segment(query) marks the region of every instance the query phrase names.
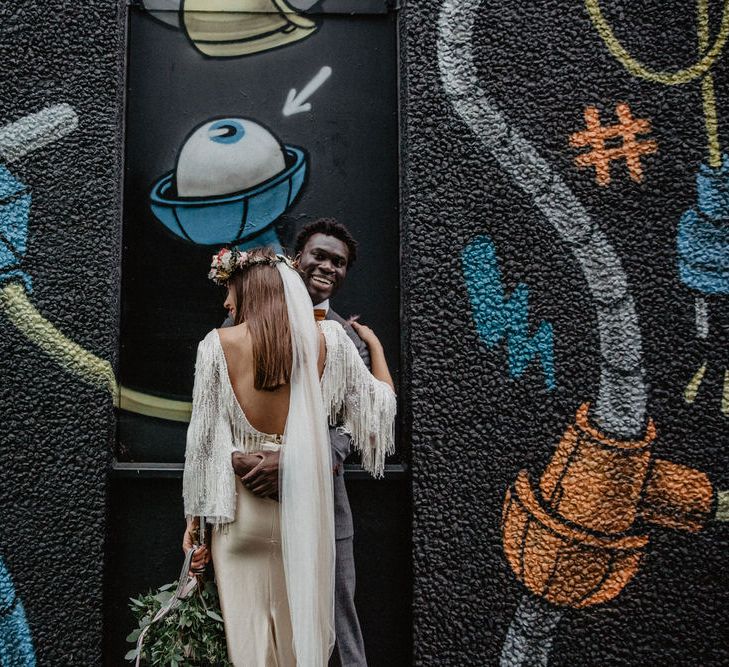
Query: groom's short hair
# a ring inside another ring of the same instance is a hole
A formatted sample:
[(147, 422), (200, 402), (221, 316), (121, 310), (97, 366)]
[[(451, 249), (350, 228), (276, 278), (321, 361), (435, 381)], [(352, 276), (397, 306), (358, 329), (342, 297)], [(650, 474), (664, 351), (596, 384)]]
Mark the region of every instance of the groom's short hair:
[(357, 257), (357, 243), (345, 225), (341, 223), (333, 217), (323, 217), (310, 222), (301, 229), (297, 236), (295, 244), (295, 256), (302, 252), (308, 241), (315, 234), (320, 233), (325, 235), (334, 237), (345, 243), (348, 249), (348, 257), (347, 268), (351, 268)]

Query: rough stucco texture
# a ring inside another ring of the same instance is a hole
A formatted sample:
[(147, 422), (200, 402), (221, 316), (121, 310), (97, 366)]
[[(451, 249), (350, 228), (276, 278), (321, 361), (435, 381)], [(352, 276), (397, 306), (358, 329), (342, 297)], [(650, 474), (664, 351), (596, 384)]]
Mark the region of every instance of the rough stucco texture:
[[(414, 513), (414, 652), (417, 665), (549, 664), (564, 665), (727, 664), (729, 601), (726, 567), (729, 527), (717, 517), (722, 491), (729, 486), (727, 363), (726, 205), (721, 157), (708, 151), (701, 78), (672, 86), (629, 72), (608, 49), (583, 3), (548, 1), (509, 4), (463, 0), (424, 0), (406, 4), (402, 17), (404, 92), (404, 202), (405, 312), (409, 325)], [(693, 3), (604, 3), (604, 17), (629, 53), (656, 70), (675, 71), (697, 60), (697, 20)], [(729, 80), (725, 59), (718, 59), (709, 70), (715, 91), (719, 146), (729, 143)], [(709, 3), (709, 42), (717, 36), (721, 15), (720, 3)], [(606, 155), (597, 143), (606, 126), (616, 127), (606, 146), (624, 151)]]
[[(0, 7), (0, 69), (2, 80), (0, 111), (3, 195), (0, 205), (0, 289), (0, 364), (0, 502), (3, 517), (0, 551), (25, 610), (38, 662), (43, 665), (98, 664), (101, 659), (101, 614), (106, 472), (113, 433), (113, 415), (108, 380), (117, 349), (120, 230), (119, 226), (121, 82), (119, 67), (122, 33), (117, 2), (69, 3), (52, 1), (39, 3), (6, 3)], [(38, 132), (53, 141), (21, 156), (16, 149)], [(32, 116), (27, 125), (8, 125), (52, 105), (67, 104), (49, 117)], [(14, 638), (6, 634), (0, 641), (12, 656)]]

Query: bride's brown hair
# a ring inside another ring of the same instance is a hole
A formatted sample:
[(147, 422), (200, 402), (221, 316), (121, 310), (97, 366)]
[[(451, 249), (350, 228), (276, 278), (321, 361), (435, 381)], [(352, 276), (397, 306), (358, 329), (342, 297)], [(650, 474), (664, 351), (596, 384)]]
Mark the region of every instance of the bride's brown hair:
[(276, 255), (270, 248), (258, 248), (248, 251), (249, 258), (264, 258), (271, 263), (253, 263), (235, 271), (227, 283), (232, 287), (236, 302), (236, 315), (234, 324), (246, 323), (252, 342), (252, 350), (254, 362), (254, 386), (256, 390), (272, 391), (290, 382), (293, 358), (289, 320), (283, 282), (276, 265)]

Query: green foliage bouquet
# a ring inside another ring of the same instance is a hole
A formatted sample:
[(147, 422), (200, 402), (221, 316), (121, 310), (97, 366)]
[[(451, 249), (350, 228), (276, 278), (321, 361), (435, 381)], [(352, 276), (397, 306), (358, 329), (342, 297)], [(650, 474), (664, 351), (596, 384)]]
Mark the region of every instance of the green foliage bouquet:
[[(211, 581), (205, 583), (199, 582), (197, 589), (181, 602), (180, 606), (150, 627), (145, 636), (141, 650), (140, 663), (152, 666), (193, 667), (214, 666), (231, 667), (227, 654), (224, 630), (215, 583)], [(128, 635), (127, 641), (136, 643), (141, 632), (148, 626), (155, 615), (174, 595), (177, 582), (166, 585), (139, 598), (131, 598), (130, 607), (138, 622), (138, 627)], [(136, 648), (128, 652), (125, 657), (129, 661), (136, 660), (138, 653)]]

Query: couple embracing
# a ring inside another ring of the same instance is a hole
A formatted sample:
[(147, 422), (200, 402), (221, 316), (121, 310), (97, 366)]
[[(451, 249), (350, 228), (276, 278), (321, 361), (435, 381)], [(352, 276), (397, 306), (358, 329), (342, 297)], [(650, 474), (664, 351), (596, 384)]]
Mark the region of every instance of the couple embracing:
[[(191, 422), (188, 430), (183, 495), (188, 524), (182, 548), (189, 549), (198, 516), (213, 525), (211, 548), (225, 625), (229, 656), (235, 667), (326, 667), (336, 639), (341, 665), (366, 665), (354, 604), (354, 577), (351, 516), (342, 474), (343, 461), (352, 446), (361, 453), (362, 465), (375, 476), (383, 475), (385, 455), (394, 449), (395, 392), (380, 342), (368, 327), (346, 323), (329, 308), (328, 299), (340, 285), (356, 256), (356, 245), (347, 229), (332, 219), (321, 219), (304, 228), (297, 239), (295, 262), (264, 248), (242, 252), (225, 250), (214, 257), (209, 278), (228, 288), (225, 303), (233, 324), (210, 332), (198, 346)], [(211, 555), (204, 548), (196, 553), (193, 568), (202, 568)]]

